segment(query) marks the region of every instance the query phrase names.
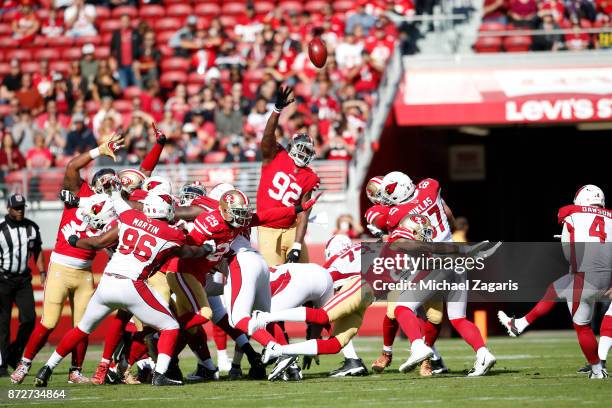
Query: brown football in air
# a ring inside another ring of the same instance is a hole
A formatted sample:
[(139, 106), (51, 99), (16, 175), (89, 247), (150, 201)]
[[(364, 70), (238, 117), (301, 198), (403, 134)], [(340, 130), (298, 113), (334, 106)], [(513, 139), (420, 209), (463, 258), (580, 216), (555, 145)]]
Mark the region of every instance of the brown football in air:
[(327, 49), (325, 44), (323, 40), (319, 37), (315, 37), (309, 44), (308, 51), (309, 57), (311, 61), (317, 68), (321, 68), (325, 65), (327, 58)]

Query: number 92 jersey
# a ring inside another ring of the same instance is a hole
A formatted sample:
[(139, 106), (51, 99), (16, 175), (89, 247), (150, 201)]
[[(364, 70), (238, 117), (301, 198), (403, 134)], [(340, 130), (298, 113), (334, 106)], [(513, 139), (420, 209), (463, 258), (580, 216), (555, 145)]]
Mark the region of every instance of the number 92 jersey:
[(561, 208), (558, 214), (558, 221), (563, 225), (562, 240), (564, 254), (570, 265), (570, 272), (574, 273), (579, 272), (589, 273), (598, 272), (612, 273), (612, 211), (604, 208), (589, 206), (568, 205)]
[(438, 181), (429, 178), (423, 180), (417, 184), (414, 195), (408, 202), (395, 206), (389, 210), (387, 222), (387, 230), (390, 234), (396, 228), (404, 217), (410, 214), (418, 214), (427, 216), (431, 223), (433, 230), (433, 236), (432, 238), (434, 242), (448, 242), (452, 240), (449, 223), (444, 208), (443, 201), (441, 197), (441, 189)]
[[(262, 165), (261, 176), (257, 196), (257, 211), (267, 210), (272, 208), (293, 206), (299, 203), (304, 195), (318, 188), (319, 182), (319, 178), (315, 172), (309, 167), (297, 167), (284, 148), (278, 146), (278, 152), (272, 161), (266, 164)], [(262, 225), (271, 228), (287, 228), (291, 227), (293, 223), (288, 224), (288, 220), (275, 220)]]

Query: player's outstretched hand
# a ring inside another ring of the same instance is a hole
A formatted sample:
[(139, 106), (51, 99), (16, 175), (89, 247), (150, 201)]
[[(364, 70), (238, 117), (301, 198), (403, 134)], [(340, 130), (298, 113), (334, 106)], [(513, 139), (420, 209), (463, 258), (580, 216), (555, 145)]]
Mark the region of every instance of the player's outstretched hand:
[(286, 259), (286, 263), (296, 263), (299, 261), (301, 253), (302, 247), (301, 249), (301, 244), (297, 242), (295, 242), (290, 250), (287, 254)]
[(151, 123), (153, 129), (155, 133), (157, 143), (163, 146), (167, 143), (167, 138), (165, 134), (156, 127), (155, 121)]
[(99, 146), (99, 150), (100, 154), (110, 157), (115, 161), (117, 161), (115, 154), (118, 150), (124, 147), (124, 138), (122, 134), (114, 133), (109, 136), (103, 139)]
[(61, 201), (65, 203), (68, 207), (78, 207), (80, 200), (78, 196), (77, 196), (69, 190), (64, 189), (60, 191), (59, 197)]
[(303, 360), (302, 369), (305, 370), (310, 369), (313, 360), (316, 364), (316, 365), (320, 365), (320, 363), (319, 356), (303, 356)]
[(296, 214), (307, 211), (314, 206), (321, 196), (322, 196), (323, 192), (318, 192), (312, 198), (308, 200), (304, 203), (302, 203), (296, 206)]
[(293, 98), (290, 99), (290, 96), (293, 91), (293, 87), (278, 87), (276, 94), (275, 107), (277, 111), (280, 111), (290, 104), (294, 102)]

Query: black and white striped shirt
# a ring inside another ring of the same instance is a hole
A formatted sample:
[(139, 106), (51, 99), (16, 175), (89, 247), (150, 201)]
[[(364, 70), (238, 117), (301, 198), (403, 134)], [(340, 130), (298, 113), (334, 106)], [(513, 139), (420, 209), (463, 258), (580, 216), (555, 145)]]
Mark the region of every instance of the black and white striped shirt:
[(5, 218), (0, 224), (0, 274), (10, 275), (29, 274), (28, 260), (31, 255), (38, 256), (41, 250), (42, 243), (38, 225), (32, 221), (26, 218), (20, 222), (12, 220), (6, 215)]

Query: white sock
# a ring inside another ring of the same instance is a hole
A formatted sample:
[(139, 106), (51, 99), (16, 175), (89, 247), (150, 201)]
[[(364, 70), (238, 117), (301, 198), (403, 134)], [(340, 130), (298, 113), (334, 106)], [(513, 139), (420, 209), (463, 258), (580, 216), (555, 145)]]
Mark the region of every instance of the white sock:
[(235, 341), (236, 345), (241, 348), (243, 346), (249, 341), (246, 335), (245, 334), (241, 334)]
[(486, 347), (482, 347), (477, 350), (476, 355), (477, 359), (480, 360), (484, 359), (485, 355), (488, 353), (488, 349)]
[(383, 345), (383, 352), (388, 353), (392, 354), (393, 346), (389, 346)]
[(46, 365), (52, 369), (53, 369), (62, 361), (63, 357), (58, 354), (55, 350), (48, 360), (46, 364)]
[(599, 340), (598, 351), (598, 355), (600, 360), (607, 360), (607, 357), (609, 350), (612, 346), (612, 337), (605, 336), (601, 336)]
[(217, 350), (217, 357), (218, 361), (224, 359), (228, 359), (228, 357), (227, 350), (225, 349), (223, 350)]
[(602, 368), (601, 362), (599, 362), (596, 364), (591, 365), (591, 371), (595, 374), (599, 374), (601, 372)]
[(165, 374), (168, 368), (171, 358), (170, 356), (166, 354), (160, 353), (158, 356), (156, 364), (155, 371), (160, 374)]
[(288, 309), (271, 313), (269, 314), (270, 322), (286, 321), (297, 322), (304, 322), (306, 319), (306, 307), (298, 307), (296, 308)]
[(353, 344), (351, 340), (342, 350), (343, 353), (345, 358), (350, 359), (357, 359), (359, 358), (357, 354)]
[(304, 355), (313, 356), (318, 354), (318, 350), (316, 338), (302, 342), (285, 345), (281, 346), (282, 354), (285, 355)]
[(438, 351), (437, 350), (435, 346), (433, 346), (431, 347), (433, 351), (433, 355), (431, 359), (434, 360), (440, 360), (442, 358)]
[(523, 318), (515, 319), (514, 324), (515, 322), (515, 326), (519, 332), (520, 333), (522, 333), (529, 325), (525, 317), (521, 317)]
[(414, 347), (419, 347), (426, 346), (423, 339), (420, 338), (415, 340), (411, 343), (411, 350)]
[(101, 363), (105, 363), (109, 364), (111, 362), (109, 361), (111, 360), (107, 359), (102, 358), (100, 361)]
[[(203, 361), (199, 359), (199, 365), (201, 365), (208, 369), (213, 371), (217, 369), (217, 368), (214, 364), (211, 358), (207, 358), (207, 359)], [(227, 354), (226, 357), (227, 359)]]

